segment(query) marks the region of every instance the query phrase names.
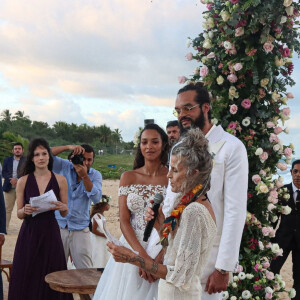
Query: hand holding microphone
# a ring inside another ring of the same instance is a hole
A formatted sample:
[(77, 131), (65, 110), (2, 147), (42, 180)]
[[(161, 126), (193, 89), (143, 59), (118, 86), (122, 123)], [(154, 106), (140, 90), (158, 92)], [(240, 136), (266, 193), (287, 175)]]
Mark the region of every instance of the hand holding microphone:
[(157, 193), (158, 194), (155, 194), (153, 202), (154, 202), (152, 208), (154, 214), (152, 219), (148, 221), (144, 233), (143, 241), (146, 242), (147, 242), (151, 234), (152, 230), (154, 226), (155, 221), (157, 217), (161, 202), (163, 201), (163, 197), (161, 194)]

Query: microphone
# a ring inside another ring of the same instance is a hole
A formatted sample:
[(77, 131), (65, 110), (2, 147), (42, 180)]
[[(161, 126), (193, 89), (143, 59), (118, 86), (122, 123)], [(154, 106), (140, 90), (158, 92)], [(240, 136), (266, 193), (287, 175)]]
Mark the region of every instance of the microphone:
[(163, 196), (161, 194), (157, 193), (156, 195), (155, 193), (154, 200), (153, 198), (154, 202), (152, 208), (152, 209), (154, 212), (154, 218), (148, 222), (145, 228), (143, 240), (145, 242), (147, 242), (151, 234), (152, 230), (154, 226), (155, 220), (158, 214), (158, 212), (160, 205), (163, 200)]

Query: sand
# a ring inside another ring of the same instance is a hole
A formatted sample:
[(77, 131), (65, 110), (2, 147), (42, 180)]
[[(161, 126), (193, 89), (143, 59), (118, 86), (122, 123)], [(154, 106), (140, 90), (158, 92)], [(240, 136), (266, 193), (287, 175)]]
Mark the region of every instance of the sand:
[[(104, 180), (103, 185), (103, 193), (112, 196), (111, 206), (110, 210), (105, 213), (109, 230), (117, 237), (121, 237), (121, 232), (119, 224), (118, 199), (118, 190), (119, 180)], [(16, 206), (15, 206), (7, 236), (6, 237), (5, 243), (2, 249), (2, 258), (12, 260), (16, 241), (22, 221), (17, 218), (16, 211)], [(281, 274), (286, 282), (286, 285), (288, 289), (292, 287), (293, 282), (292, 277), (292, 266), (291, 257), (289, 257), (287, 261), (283, 267)], [(7, 298), (8, 290), (8, 282), (6, 278), (5, 274), (2, 273), (3, 282), (4, 288), (4, 300), (8, 299)], [(289, 299), (286, 294), (282, 294), (280, 299)], [(74, 300), (79, 299), (78, 295), (74, 295)]]

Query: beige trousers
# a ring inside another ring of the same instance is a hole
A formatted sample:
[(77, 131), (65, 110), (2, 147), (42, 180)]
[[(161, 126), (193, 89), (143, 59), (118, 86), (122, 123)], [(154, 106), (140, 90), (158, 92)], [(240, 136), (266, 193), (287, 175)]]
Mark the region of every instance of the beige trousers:
[(6, 209), (6, 228), (8, 231), (10, 221), (11, 219), (12, 212), (15, 204), (16, 198), (16, 192), (15, 188), (13, 188), (8, 192), (4, 192), (5, 205)]
[[(86, 268), (93, 268), (92, 261), (92, 250), (90, 236), (90, 232), (88, 226), (82, 230), (75, 231), (71, 231), (67, 229), (60, 228), (60, 231), (64, 249), (66, 260), (68, 263), (68, 258), (71, 253), (74, 264), (77, 269)], [(80, 300), (88, 300), (92, 298), (88, 295), (80, 295)]]

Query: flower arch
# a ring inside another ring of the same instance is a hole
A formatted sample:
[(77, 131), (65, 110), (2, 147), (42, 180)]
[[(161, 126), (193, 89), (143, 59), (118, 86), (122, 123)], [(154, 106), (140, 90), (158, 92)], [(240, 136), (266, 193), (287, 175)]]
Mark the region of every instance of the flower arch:
[[(200, 64), (189, 79), (183, 76), (179, 77), (179, 83), (202, 80), (212, 95), (213, 121), (222, 125), (227, 131), (236, 136), (244, 143), (248, 151), (249, 169), (248, 212), (240, 252), (240, 265), (227, 291), (223, 295), (223, 299), (279, 299), (278, 293), (284, 291), (285, 284), (280, 276), (269, 271), (269, 261), (282, 253), (277, 244), (271, 244), (270, 239), (275, 233), (271, 223), (276, 222), (279, 213), (288, 214), (290, 209), (285, 203), (290, 196), (283, 186), (283, 178), (272, 179), (277, 169), (286, 170), (293, 156), (293, 144), (283, 145), (278, 135), (289, 132), (284, 127), (291, 114), (286, 102), (294, 97), (286, 88), (295, 84), (291, 76), (294, 66), (291, 59), (294, 52), (300, 53), (299, 32), (298, 34), (300, 1), (284, 0), (200, 0), (208, 7), (204, 14), (203, 32), (193, 39), (188, 40), (188, 46), (192, 46), (194, 50), (186, 55), (187, 60), (196, 59)], [(293, 288), (289, 293), (290, 298), (294, 296)]]

